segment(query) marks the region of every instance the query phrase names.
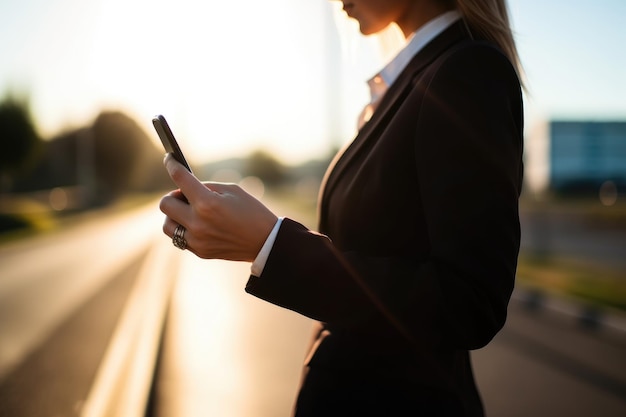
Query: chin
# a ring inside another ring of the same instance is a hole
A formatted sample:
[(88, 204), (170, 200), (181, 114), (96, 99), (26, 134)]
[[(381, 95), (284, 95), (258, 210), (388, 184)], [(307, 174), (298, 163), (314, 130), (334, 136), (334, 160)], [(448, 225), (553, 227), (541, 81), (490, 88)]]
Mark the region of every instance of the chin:
[(372, 35), (378, 32), (379, 31), (373, 30), (374, 29), (368, 27), (360, 26), (359, 28), (361, 33), (364, 35), (369, 36), (367, 35)]
[(381, 28), (360, 24), (359, 29), (362, 34), (367, 36), (376, 34), (384, 29), (384, 27)]

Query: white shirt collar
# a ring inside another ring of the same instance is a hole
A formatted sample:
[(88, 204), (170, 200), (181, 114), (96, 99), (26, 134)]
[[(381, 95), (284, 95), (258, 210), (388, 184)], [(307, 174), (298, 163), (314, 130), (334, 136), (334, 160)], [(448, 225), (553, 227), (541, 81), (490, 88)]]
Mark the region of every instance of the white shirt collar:
[(390, 85), (392, 85), (414, 56), (428, 44), (428, 43), (462, 17), (456, 9), (442, 14), (427, 23), (421, 27), (410, 36), (406, 45), (382, 70), (368, 81), (371, 94), (372, 102), (377, 102), (384, 94)]

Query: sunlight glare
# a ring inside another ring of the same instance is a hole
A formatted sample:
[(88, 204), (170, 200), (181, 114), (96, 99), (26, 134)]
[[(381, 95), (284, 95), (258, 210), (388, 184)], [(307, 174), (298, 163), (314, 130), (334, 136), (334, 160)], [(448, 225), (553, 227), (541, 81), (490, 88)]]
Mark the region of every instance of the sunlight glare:
[[(325, 123), (314, 123), (302, 130), (307, 120), (324, 120), (324, 89), (319, 87), (325, 82), (324, 36), (319, 36), (323, 9), (313, 5), (295, 7), (285, 0), (229, 2), (200, 2), (182, 0), (176, 4), (143, 0), (114, 0), (103, 5), (96, 45), (91, 64), (98, 97), (106, 97), (101, 105), (116, 106), (125, 105), (136, 110), (136, 117), (145, 122), (156, 112), (166, 115), (191, 160), (215, 159), (229, 155), (248, 153), (249, 149), (265, 147), (277, 152), (282, 149), (284, 158), (289, 154), (318, 153), (326, 143)], [(312, 19), (303, 20), (307, 8)], [(119, 16), (119, 10), (125, 10), (124, 17)], [(109, 30), (115, 24), (116, 31)]]
[[(205, 261), (185, 252), (180, 272), (180, 279), (175, 297), (180, 307), (175, 310), (182, 317), (174, 322), (178, 325), (171, 330), (176, 333), (174, 340), (188, 341), (193, 339), (193, 343), (182, 343), (174, 344), (177, 351), (171, 356), (176, 363), (173, 369), (190, 374), (180, 375), (173, 387), (178, 392), (171, 397), (178, 400), (173, 406), (179, 410), (173, 415), (227, 415), (237, 401), (238, 394), (246, 379), (246, 370), (242, 368), (238, 357), (241, 347), (237, 345), (241, 339), (232, 331), (238, 329), (237, 324), (244, 319), (236, 305), (232, 303), (233, 295), (240, 292), (240, 288), (232, 284), (228, 271), (229, 265), (223, 261)], [(209, 395), (212, 401), (205, 401)]]

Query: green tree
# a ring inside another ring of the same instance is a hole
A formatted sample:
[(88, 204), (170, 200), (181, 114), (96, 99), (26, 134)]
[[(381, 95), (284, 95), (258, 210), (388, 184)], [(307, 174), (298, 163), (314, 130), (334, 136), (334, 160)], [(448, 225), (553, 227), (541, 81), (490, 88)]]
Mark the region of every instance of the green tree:
[(261, 179), (265, 183), (269, 185), (277, 185), (283, 182), (287, 179), (287, 171), (284, 165), (271, 154), (262, 150), (257, 150), (250, 155), (246, 161), (245, 170), (245, 175), (255, 176)]
[(2, 151), (0, 154), (0, 178), (2, 178), (2, 188), (9, 187), (15, 177), (22, 171), (31, 166), (34, 160), (41, 142), (41, 140), (34, 126), (28, 107), (28, 103), (26, 99), (18, 99), (11, 95), (7, 95), (0, 104), (0, 144)]
[[(80, 140), (87, 141), (91, 140), (91, 157), (88, 152), (82, 152), (82, 157), (89, 159), (80, 164), (92, 164), (97, 196), (105, 202), (127, 192), (146, 190), (152, 188), (160, 181), (170, 187), (171, 183), (162, 164), (163, 154), (150, 139), (146, 133), (134, 119), (118, 111), (105, 111), (100, 114), (94, 122), (90, 130), (90, 135), (84, 135)], [(88, 145), (82, 143), (83, 148), (90, 149)]]

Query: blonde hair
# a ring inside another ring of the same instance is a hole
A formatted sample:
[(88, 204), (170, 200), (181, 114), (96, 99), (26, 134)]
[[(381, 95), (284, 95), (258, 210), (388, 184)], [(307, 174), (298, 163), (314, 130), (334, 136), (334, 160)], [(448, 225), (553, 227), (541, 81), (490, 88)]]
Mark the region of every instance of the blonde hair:
[(455, 0), (456, 6), (472, 34), (480, 38), (493, 42), (500, 48), (509, 59), (515, 68), (519, 78), (522, 80), (523, 70), (516, 46), (510, 23), (506, 0)]

